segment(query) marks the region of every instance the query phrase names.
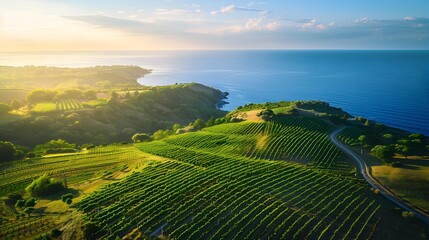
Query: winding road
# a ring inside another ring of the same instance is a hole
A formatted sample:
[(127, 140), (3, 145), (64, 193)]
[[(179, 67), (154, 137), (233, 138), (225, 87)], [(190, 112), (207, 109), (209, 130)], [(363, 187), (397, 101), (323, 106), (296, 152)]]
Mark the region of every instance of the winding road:
[(359, 155), (354, 152), (346, 145), (339, 141), (337, 137), (342, 130), (347, 127), (341, 127), (329, 134), (329, 139), (339, 148), (353, 159), (357, 164), (358, 170), (362, 176), (374, 189), (378, 189), (380, 194), (381, 194), (389, 200), (394, 203), (398, 205), (405, 210), (413, 213), (415, 217), (421, 220), (427, 224), (429, 224), (429, 215), (421, 210), (416, 208), (410, 204), (401, 199), (388, 189), (379, 183), (371, 174), (370, 169), (365, 162)]

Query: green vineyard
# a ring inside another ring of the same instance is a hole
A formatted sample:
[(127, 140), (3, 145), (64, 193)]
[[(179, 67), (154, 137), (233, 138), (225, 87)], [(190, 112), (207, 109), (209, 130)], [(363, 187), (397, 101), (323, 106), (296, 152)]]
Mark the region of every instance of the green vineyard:
[(72, 110), (82, 109), (83, 107), (80, 101), (75, 99), (72, 99), (68, 100), (62, 100), (57, 102), (56, 105), (56, 109), (59, 110), (63, 111)]
[[(78, 208), (86, 214), (85, 221), (95, 223), (99, 229), (90, 236), (96, 238), (115, 239), (119, 238), (132, 239), (144, 236), (151, 238), (163, 234), (175, 239), (381, 239), (388, 234), (393, 239), (403, 239), (414, 238), (414, 233), (400, 230), (407, 223), (389, 210), (379, 197), (370, 191), (365, 182), (345, 173), (351, 169), (338, 149), (328, 141), (327, 134), (333, 128), (325, 122), (310, 118), (287, 116), (268, 123), (258, 122), (231, 123), (214, 126), (197, 132), (173, 136), (162, 141), (137, 144), (136, 147), (145, 152), (164, 157), (169, 160), (149, 166), (139, 173), (134, 173), (122, 181), (111, 184), (88, 196), (78, 203)], [(293, 161), (308, 163), (303, 165)]]
[[(290, 116), (285, 116), (270, 122), (249, 122), (224, 124), (204, 129), (203, 131), (176, 136), (165, 140), (165, 143), (172, 145), (193, 149), (208, 151), (215, 149), (219, 154), (236, 158), (244, 157), (252, 159), (283, 160), (293, 160), (306, 163), (322, 168), (347, 172), (351, 167), (349, 163), (344, 161), (344, 157), (341, 152), (328, 140), (328, 133), (334, 128), (321, 120), (302, 117)], [(165, 152), (161, 149), (157, 151), (147, 151), (156, 154)], [(153, 143), (159, 145), (162, 143)]]
[(0, 196), (4, 196), (12, 192), (18, 192), (23, 190), (36, 178), (44, 174), (61, 178), (67, 177), (67, 181), (71, 184), (75, 184), (94, 177), (98, 174), (105, 174), (116, 168), (121, 168), (125, 165), (141, 161), (141, 153), (132, 147), (126, 147), (111, 146), (102, 148), (95, 148), (79, 154), (68, 154), (57, 156), (24, 161), (5, 163), (0, 166)]

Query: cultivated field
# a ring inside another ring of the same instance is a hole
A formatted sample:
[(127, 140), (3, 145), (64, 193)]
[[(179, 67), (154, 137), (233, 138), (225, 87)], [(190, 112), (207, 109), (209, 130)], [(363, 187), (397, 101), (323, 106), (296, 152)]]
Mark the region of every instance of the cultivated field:
[[(276, 122), (264, 123), (245, 122), (225, 124), (207, 128), (202, 131), (175, 136), (164, 140), (136, 145), (143, 151), (164, 157), (170, 160), (146, 168), (143, 172), (134, 174), (122, 182), (111, 185), (83, 199), (77, 206), (85, 212), (89, 220), (98, 224), (100, 228), (95, 236), (114, 240), (117, 236), (125, 238), (154, 237), (162, 233), (176, 239), (382, 239), (389, 234), (392, 239), (415, 238), (420, 232), (398, 214), (391, 211), (392, 206), (370, 191), (367, 185), (360, 179), (350, 176), (350, 165), (342, 159), (341, 153), (326, 140), (326, 134), (332, 128), (323, 122), (303, 117), (285, 117)], [(306, 166), (285, 159), (309, 162)]]
[[(365, 182), (352, 174), (352, 166), (335, 146), (326, 137), (333, 127), (321, 120), (299, 116), (283, 116), (271, 122), (245, 122), (216, 125), (199, 131), (172, 136), (163, 140), (122, 146), (118, 145), (93, 149), (74, 154), (61, 154), (34, 160), (27, 160), (0, 165), (0, 196), (13, 192), (21, 192), (35, 178), (46, 173), (59, 179), (66, 179), (75, 196), (70, 208), (56, 196), (40, 200), (31, 216), (21, 216), (10, 206), (2, 206), (1, 237), (6, 239), (34, 237), (57, 227), (69, 236), (80, 237), (80, 225), (89, 222), (95, 224), (97, 230), (90, 233), (93, 238), (122, 239), (154, 238), (162, 235), (177, 239), (387, 239), (425, 239), (422, 224), (402, 218), (401, 211), (394, 211), (394, 206), (372, 191)], [(71, 219), (78, 219), (73, 225)]]

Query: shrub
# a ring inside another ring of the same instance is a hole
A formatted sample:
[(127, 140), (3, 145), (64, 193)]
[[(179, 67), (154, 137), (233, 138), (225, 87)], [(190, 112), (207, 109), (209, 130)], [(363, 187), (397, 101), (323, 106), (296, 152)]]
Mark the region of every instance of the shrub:
[(132, 139), (134, 143), (147, 141), (150, 140), (150, 135), (149, 135), (145, 133), (138, 133), (134, 135), (133, 134)]
[(101, 227), (95, 223), (93, 222), (86, 222), (82, 227), (82, 234), (83, 239), (95, 239), (96, 235), (95, 237), (94, 235), (101, 230)]
[(30, 198), (31, 199), (27, 199), (25, 202), (25, 206), (26, 208), (33, 207), (36, 205), (37, 200), (34, 198)]
[(66, 204), (70, 205), (72, 203), (72, 199), (71, 198), (67, 198), (65, 202)]
[(407, 219), (411, 219), (414, 218), (414, 213), (412, 212), (407, 211), (403, 211), (402, 213), (402, 217)]
[(4, 114), (8, 113), (11, 109), (11, 108), (8, 104), (0, 103), (0, 114)]
[(14, 146), (11, 142), (6, 142), (0, 141), (0, 162), (3, 161), (9, 161), (14, 159), (15, 158), (15, 154), (16, 150)]
[[(37, 152), (43, 152), (49, 151), (49, 153), (58, 153), (54, 151), (62, 152), (66, 152), (71, 151), (70, 149), (74, 149), (76, 148), (76, 144), (72, 144), (67, 142), (67, 141), (60, 139), (56, 139), (58, 140), (52, 140), (44, 144), (36, 145), (34, 149)], [(51, 150), (53, 149), (59, 149), (57, 150)]]
[(65, 189), (65, 188), (62, 182), (53, 178), (50, 178), (48, 175), (44, 175), (35, 180), (25, 189), (28, 194), (32, 196), (45, 196), (50, 195), (56, 193)]
[(26, 157), (31, 158), (36, 158), (37, 156), (38, 155), (34, 152), (28, 152), (26, 155)]
[(257, 116), (258, 116), (265, 121), (270, 121), (271, 119), (275, 117), (275, 113), (271, 109), (267, 109), (265, 110), (264, 110), (257, 114)]
[(65, 203), (66, 203), (67, 199), (73, 199), (73, 194), (69, 193), (65, 194), (61, 196), (61, 200)]
[(32, 215), (30, 214), (34, 211), (34, 207), (28, 207), (24, 209), (24, 213), (25, 213), (29, 215)]
[(25, 205), (26, 201), (22, 199), (21, 200), (17, 200), (17, 202), (15, 204), (15, 208), (23, 208)]
[(6, 198), (4, 200), (5, 204), (10, 205), (15, 205), (19, 200), (23, 200), (22, 196), (20, 195), (22, 194), (16, 193), (11, 193), (9, 194), (8, 194)]

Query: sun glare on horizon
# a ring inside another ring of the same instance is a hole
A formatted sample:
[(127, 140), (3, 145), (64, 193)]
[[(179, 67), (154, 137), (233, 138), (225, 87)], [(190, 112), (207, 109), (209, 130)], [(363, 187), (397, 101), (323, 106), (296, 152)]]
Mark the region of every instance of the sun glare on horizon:
[(229, 3), (184, 1), (113, 1), (93, 2), (79, 1), (17, 0), (17, 1), (0, 1), (0, 51), (69, 51), (92, 50), (166, 50), (201, 49), (429, 49), (429, 13), (423, 9), (429, 9), (429, 3), (423, 0), (415, 1), (411, 4), (405, 4), (401, 1), (361, 1), (357, 3), (338, 1), (329, 5), (315, 0), (304, 2), (233, 1)]

